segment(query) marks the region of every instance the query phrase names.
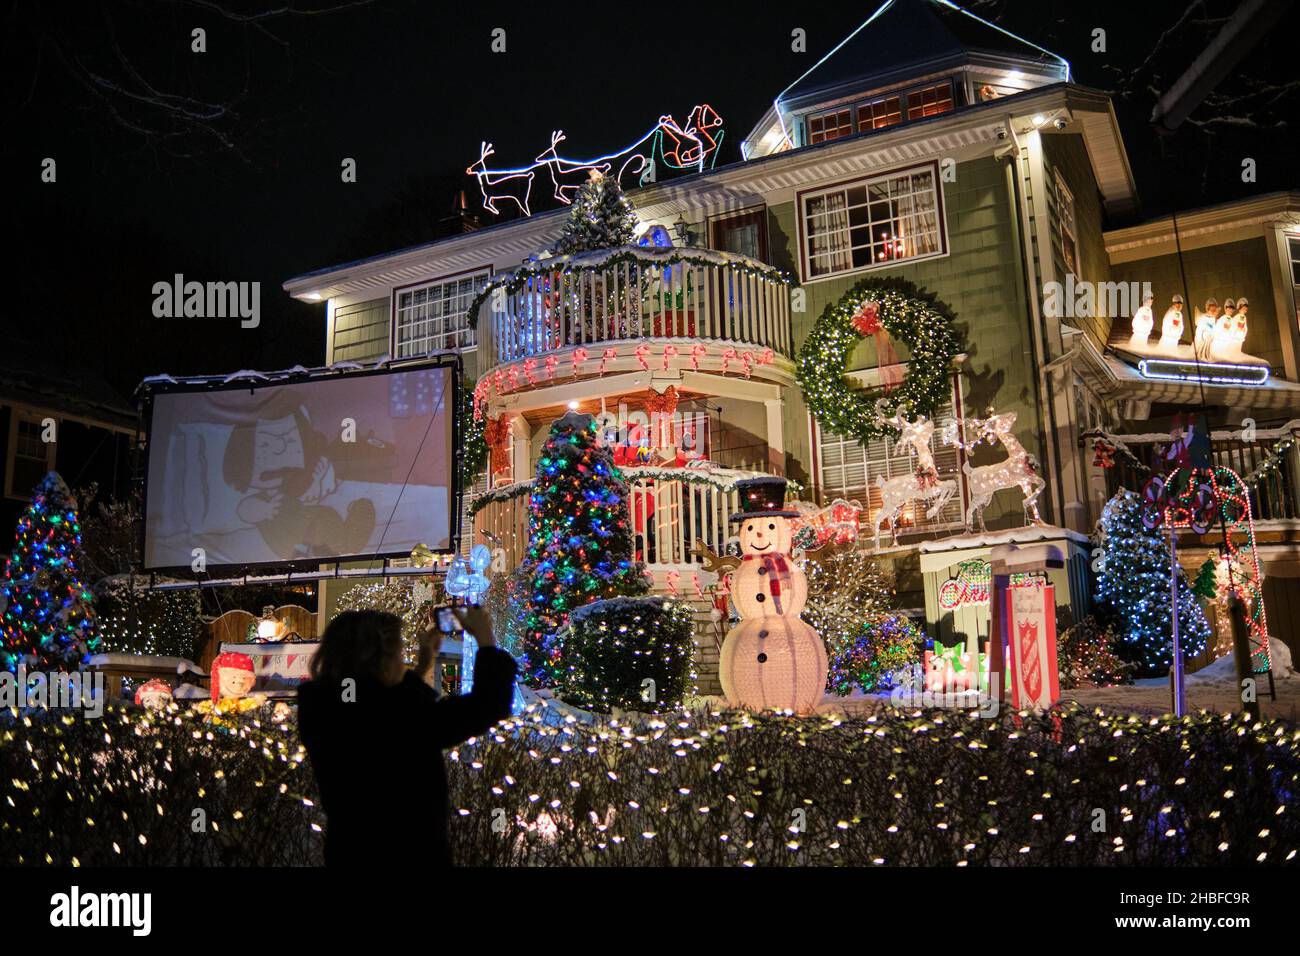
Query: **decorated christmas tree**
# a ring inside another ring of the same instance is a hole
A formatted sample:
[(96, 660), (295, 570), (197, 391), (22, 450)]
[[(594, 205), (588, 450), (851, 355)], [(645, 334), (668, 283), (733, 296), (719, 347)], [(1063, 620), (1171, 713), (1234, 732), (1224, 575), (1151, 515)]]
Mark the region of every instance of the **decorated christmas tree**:
[(633, 539), (627, 504), (628, 488), (608, 449), (597, 444), (597, 430), (593, 416), (571, 412), (553, 424), (538, 461), (535, 484), (530, 498), (529, 545), (523, 564), (530, 583), (521, 636), (524, 676), (540, 683), (551, 683), (563, 669), (559, 636), (572, 610), (599, 599), (643, 594), (648, 588), (643, 567), (633, 560)]
[[(1104, 507), (1101, 522), (1102, 563), (1099, 570), (1096, 597), (1100, 606), (1110, 612), (1113, 625), (1120, 636), (1119, 654), (1135, 665), (1135, 677), (1156, 676), (1167, 672), (1172, 663), (1172, 644), (1170, 598), (1170, 555), (1165, 533), (1159, 528), (1150, 531), (1142, 522), (1142, 501), (1136, 493), (1122, 489)], [(1210, 635), (1209, 625), (1179, 565), (1174, 567), (1179, 579), (1177, 610), (1180, 642), (1185, 660), (1203, 652)]]
[(98, 649), (93, 597), (81, 578), (80, 568), (84, 558), (77, 503), (58, 473), (50, 472), (35, 489), (31, 503), (18, 522), (14, 548), (7, 562), (0, 590), (3, 618), (0, 622), (0, 666), (14, 673), (25, 662), (29, 670), (75, 670), (84, 656)]
[(623, 192), (617, 180), (593, 169), (590, 180), (581, 187), (576, 195), (555, 251), (557, 255), (567, 255), (628, 245), (634, 241), (637, 216), (632, 205)]

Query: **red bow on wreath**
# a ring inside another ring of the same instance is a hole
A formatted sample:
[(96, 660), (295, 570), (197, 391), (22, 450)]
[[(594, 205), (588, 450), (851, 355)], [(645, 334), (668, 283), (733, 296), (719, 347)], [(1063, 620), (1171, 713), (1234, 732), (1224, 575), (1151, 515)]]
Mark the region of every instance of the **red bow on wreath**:
[(1104, 468), (1111, 468), (1115, 466), (1114, 455), (1116, 450), (1115, 446), (1099, 438), (1094, 444), (1095, 457), (1092, 465)]
[(853, 328), (865, 337), (875, 335), (882, 330), (882, 324), (879, 315), (879, 304), (873, 300), (864, 303), (854, 315), (851, 320)]

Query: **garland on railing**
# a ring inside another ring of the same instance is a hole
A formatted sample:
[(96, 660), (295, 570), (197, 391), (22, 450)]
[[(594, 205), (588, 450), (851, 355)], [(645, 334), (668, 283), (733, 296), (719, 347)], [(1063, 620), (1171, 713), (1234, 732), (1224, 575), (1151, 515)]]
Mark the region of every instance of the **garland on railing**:
[(466, 314), (476, 319), (480, 306), (498, 289), (503, 289), (509, 294), (517, 293), (535, 278), (569, 274), (575, 271), (595, 271), (632, 262), (671, 266), (683, 264), (689, 265), (730, 267), (748, 277), (755, 277), (792, 286), (794, 282), (788, 273), (749, 259), (733, 257), (718, 253), (703, 255), (700, 251), (690, 252), (675, 250), (663, 253), (653, 253), (639, 247), (625, 247), (611, 254), (563, 256), (550, 258), (512, 271), (490, 280), (469, 304)]
[[(706, 470), (702, 468), (645, 466), (623, 466), (619, 469), (629, 483), (639, 480), (654, 480), (677, 481), (692, 485), (713, 487), (725, 492), (733, 491), (737, 481), (747, 478), (759, 477), (759, 473), (732, 469)], [(489, 504), (508, 501), (530, 493), (536, 481), (531, 478), (494, 488), (476, 497), (470, 505), (471, 518)], [(787, 488), (792, 495), (800, 493), (804, 487), (795, 480), (787, 480)]]
[[(1240, 478), (1243, 485), (1253, 491), (1259, 482), (1272, 473), (1280, 470), (1287, 454), (1295, 445), (1298, 439), (1295, 434), (1283, 436), (1272, 445), (1261, 460), (1250, 473)], [(1131, 440), (1134, 436), (1116, 436), (1102, 429), (1094, 429), (1083, 433), (1081, 440), (1095, 439), (1098, 444), (1105, 443), (1107, 448), (1121, 452), (1140, 473), (1150, 474), (1154, 471), (1149, 465), (1141, 461), (1131, 449), (1124, 443), (1123, 438), (1127, 437)], [(1240, 435), (1232, 432), (1232, 437), (1240, 440)]]

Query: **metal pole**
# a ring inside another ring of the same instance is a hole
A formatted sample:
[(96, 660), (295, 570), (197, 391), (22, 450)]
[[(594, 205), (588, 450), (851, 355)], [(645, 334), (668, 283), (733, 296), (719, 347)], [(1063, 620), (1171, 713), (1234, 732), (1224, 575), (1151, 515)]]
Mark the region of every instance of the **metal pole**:
[[(1239, 595), (1233, 594), (1230, 604), (1230, 619), (1237, 678), (1237, 688), (1239, 696), (1244, 695), (1246, 680), (1254, 680), (1245, 603)], [(1254, 687), (1250, 700), (1242, 699), (1244, 709), (1255, 721), (1260, 719), (1260, 706), (1258, 700), (1258, 688)]]
[(1171, 512), (1166, 510), (1165, 518), (1170, 538), (1170, 568), (1171, 584), (1170, 589), (1173, 662), (1170, 674), (1173, 711), (1178, 718), (1186, 714), (1186, 706), (1183, 661), (1181, 651), (1178, 620), (1178, 582), (1176, 548), (1176, 532)]

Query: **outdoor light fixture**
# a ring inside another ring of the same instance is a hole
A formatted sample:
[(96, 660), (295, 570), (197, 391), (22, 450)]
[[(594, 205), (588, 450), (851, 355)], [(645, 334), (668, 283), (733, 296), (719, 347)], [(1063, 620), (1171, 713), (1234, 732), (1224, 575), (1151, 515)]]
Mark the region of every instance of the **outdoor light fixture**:
[(257, 635), (260, 640), (272, 640), (279, 634), (281, 625), (274, 615), (274, 606), (266, 605), (263, 610), (262, 614), (257, 623)]
[(579, 402), (576, 400), (570, 400), (568, 403), (569, 410), (574, 411), (578, 410), (579, 406)]
[(1266, 384), (1270, 371), (1268, 366), (1179, 361), (1175, 359), (1156, 359), (1148, 358), (1138, 362), (1138, 372), (1147, 379), (1201, 382), (1208, 384), (1259, 387)]
[(673, 224), (673, 229), (677, 238), (683, 245), (688, 246), (692, 245), (692, 237), (689, 223), (684, 218), (681, 213)]

